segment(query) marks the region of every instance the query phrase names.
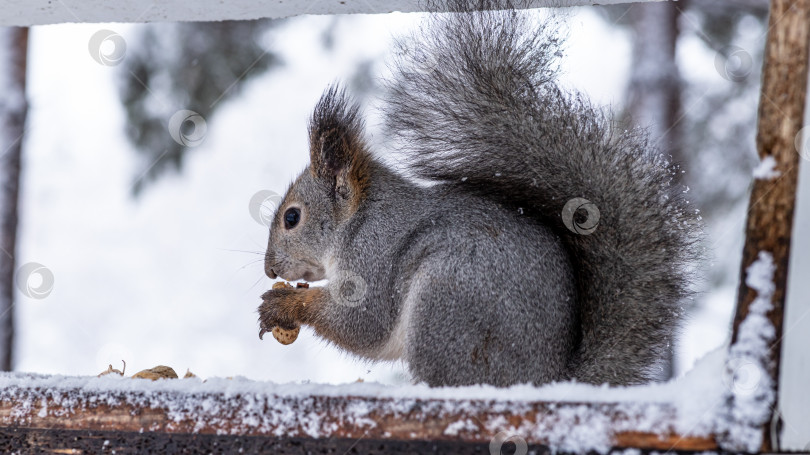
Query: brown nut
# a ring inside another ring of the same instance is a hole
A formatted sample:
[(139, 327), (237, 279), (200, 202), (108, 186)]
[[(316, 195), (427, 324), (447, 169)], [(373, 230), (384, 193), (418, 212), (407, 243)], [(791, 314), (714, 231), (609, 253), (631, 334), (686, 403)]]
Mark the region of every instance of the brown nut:
[(176, 373), (171, 367), (160, 365), (156, 366), (156, 367), (141, 371), (132, 376), (132, 378), (138, 378), (154, 380), (165, 378), (170, 379), (176, 379), (179, 377)]
[[(272, 331), (273, 337), (280, 343), (284, 345), (292, 344), (297, 338), (300, 332), (300, 327), (297, 327), (291, 330), (284, 329), (280, 327), (275, 327)], [(295, 287), (285, 281), (280, 281), (272, 284), (272, 289), (306, 288), (310, 287), (308, 283), (297, 283)]]
[(300, 331), (300, 327), (297, 327), (291, 330), (284, 329), (280, 327), (275, 327), (272, 331), (273, 337), (280, 343), (284, 345), (288, 345), (293, 343), (297, 338)]

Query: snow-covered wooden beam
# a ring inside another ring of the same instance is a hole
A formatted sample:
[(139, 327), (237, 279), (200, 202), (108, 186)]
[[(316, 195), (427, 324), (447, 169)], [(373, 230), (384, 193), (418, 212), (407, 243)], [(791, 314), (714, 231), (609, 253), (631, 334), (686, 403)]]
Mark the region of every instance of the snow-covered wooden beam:
[(335, 386), (307, 384), (283, 385), (237, 379), (215, 379), (203, 382), (196, 378), (157, 381), (112, 377), (69, 377), (0, 373), (0, 451), (27, 449), (40, 453), (44, 448), (70, 453), (130, 453), (131, 447), (188, 447), (194, 452), (236, 453), (223, 447), (253, 451), (259, 447), (272, 453), (303, 453), (308, 449), (342, 448), (338, 454), (354, 446), (359, 452), (372, 453), (418, 453), (439, 446), (439, 453), (489, 453), (489, 445), (512, 442), (542, 453), (548, 447), (571, 452), (597, 451), (603, 453), (615, 448), (667, 451), (671, 450), (702, 451), (718, 449), (710, 434), (678, 435), (676, 411), (671, 403), (584, 403), (523, 400), (512, 390), (513, 399), (486, 398), (488, 391), (472, 388), (457, 391), (389, 387), (363, 383)]
[(810, 0), (771, 0), (761, 95), (759, 104), (756, 146), (761, 163), (754, 173), (755, 178), (750, 197), (737, 303), (734, 320), (732, 342), (729, 353), (728, 372), (733, 375), (747, 374), (758, 378), (755, 393), (733, 393), (729, 395), (728, 405), (737, 408), (765, 404), (768, 411), (754, 418), (730, 414), (737, 424), (749, 427), (746, 444), (725, 444), (730, 450), (771, 452), (779, 450), (778, 423), (780, 418), (776, 409), (782, 348), (783, 320), (786, 304), (788, 274), (799, 168), (802, 157), (808, 153), (810, 129), (803, 127), (808, 79), (808, 56), (810, 52)]
[[(25, 26), (60, 23), (149, 22), (246, 20), (264, 18), (278, 18), (309, 14), (354, 14), (387, 13), (395, 11), (410, 12), (423, 10), (422, 2), (416, 0), (199, 0), (190, 2), (182, 0), (166, 0), (157, 2), (136, 0), (120, 0), (112, 2), (100, 0), (0, 0), (0, 25)], [(570, 6), (620, 4), (638, 0), (533, 0), (533, 6)], [(656, 0), (639, 0), (644, 1), (660, 1)]]

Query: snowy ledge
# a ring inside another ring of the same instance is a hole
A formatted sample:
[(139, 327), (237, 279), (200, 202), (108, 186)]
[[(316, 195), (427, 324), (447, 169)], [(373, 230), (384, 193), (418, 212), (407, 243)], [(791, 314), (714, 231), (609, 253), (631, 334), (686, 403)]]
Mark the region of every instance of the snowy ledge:
[(394, 387), (371, 383), (336, 385), (306, 384), (278, 384), (252, 381), (242, 378), (200, 380), (196, 378), (152, 381), (115, 377), (68, 377), (16, 373), (0, 375), (0, 432), (40, 429), (53, 433), (62, 430), (94, 430), (128, 434), (210, 435), (308, 440), (428, 441), (488, 445), (497, 438), (520, 437), (532, 447), (542, 445), (568, 452), (596, 451), (602, 453), (618, 448), (696, 451), (717, 450), (713, 433), (717, 411), (723, 401), (722, 371), (726, 353), (719, 352), (702, 361), (690, 374), (670, 383), (628, 388), (609, 388), (562, 382), (542, 387), (518, 386), (506, 389), (475, 387), (432, 389), (421, 386)]
[[(277, 18), (308, 14), (340, 14), (406, 12), (420, 11), (419, 0), (313, 0), (309, 1), (291, 0), (279, 0), (271, 2), (258, 2), (254, 0), (201, 0), (193, 2), (178, 0), (169, 0), (158, 2), (146, 2), (135, 0), (109, 2), (101, 0), (75, 1), (66, 0), (5, 0), (3, 4), (3, 13), (0, 17), (0, 25), (26, 26), (59, 23), (149, 22), (245, 20), (264, 18)], [(533, 6), (572, 6), (627, 3), (632, 0), (533, 0)]]

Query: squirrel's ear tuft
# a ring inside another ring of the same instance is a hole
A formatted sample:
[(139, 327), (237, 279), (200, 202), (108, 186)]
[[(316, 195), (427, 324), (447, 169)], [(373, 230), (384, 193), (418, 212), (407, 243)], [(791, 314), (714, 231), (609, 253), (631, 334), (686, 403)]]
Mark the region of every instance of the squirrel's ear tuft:
[(327, 183), (332, 198), (348, 200), (355, 208), (365, 196), (369, 183), (369, 173), (370, 157), (363, 138), (363, 123), (359, 113), (359, 107), (354, 103), (349, 101), (343, 89), (332, 85), (322, 96), (315, 108), (309, 127), (310, 143), (311, 171), (314, 177)]

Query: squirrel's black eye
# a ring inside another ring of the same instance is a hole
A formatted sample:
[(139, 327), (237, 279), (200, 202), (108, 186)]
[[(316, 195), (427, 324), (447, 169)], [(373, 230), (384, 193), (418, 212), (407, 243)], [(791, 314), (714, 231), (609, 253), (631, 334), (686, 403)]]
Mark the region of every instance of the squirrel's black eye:
[(285, 211), (284, 217), (284, 224), (286, 229), (291, 229), (295, 227), (299, 223), (300, 219), (300, 210), (297, 208), (290, 208)]

